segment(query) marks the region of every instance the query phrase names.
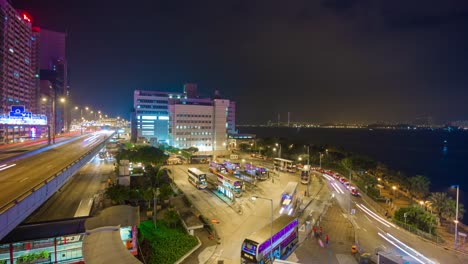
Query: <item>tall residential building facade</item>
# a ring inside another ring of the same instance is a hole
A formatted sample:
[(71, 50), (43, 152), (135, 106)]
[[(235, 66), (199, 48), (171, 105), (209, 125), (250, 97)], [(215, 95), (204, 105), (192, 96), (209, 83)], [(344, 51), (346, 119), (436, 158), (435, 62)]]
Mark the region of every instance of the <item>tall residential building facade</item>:
[[(18, 11), (12, 6), (8, 0), (0, 0), (0, 100), (0, 115), (8, 116), (12, 105), (22, 105), (26, 111), (32, 111), (36, 109), (36, 96), (37, 87), (35, 84), (33, 66), (34, 47), (31, 39), (32, 35), (32, 28), (31, 17), (25, 12)], [(17, 125), (8, 125), (4, 123), (0, 125), (0, 144), (12, 142), (16, 140), (22, 140), (31, 136), (31, 133), (35, 134), (36, 129), (29, 126)]]
[(201, 152), (218, 151), (226, 150), (228, 125), (229, 113), (230, 100), (222, 99), (200, 98), (195, 84), (185, 84), (183, 93), (166, 92), (156, 91), (146, 91), (136, 90), (134, 94), (134, 110), (133, 131), (140, 137), (144, 137), (150, 141), (156, 138), (159, 143), (165, 143), (180, 148), (197, 147)]
[(28, 14), (15, 10), (7, 0), (0, 0), (0, 94), (1, 98), (0, 109), (0, 113), (4, 114), (10, 112), (10, 105), (24, 105), (28, 110), (35, 109), (36, 104), (35, 97), (36, 88), (35, 84), (33, 68), (31, 65), (32, 61), (33, 48), (31, 40), (32, 30), (31, 18)]

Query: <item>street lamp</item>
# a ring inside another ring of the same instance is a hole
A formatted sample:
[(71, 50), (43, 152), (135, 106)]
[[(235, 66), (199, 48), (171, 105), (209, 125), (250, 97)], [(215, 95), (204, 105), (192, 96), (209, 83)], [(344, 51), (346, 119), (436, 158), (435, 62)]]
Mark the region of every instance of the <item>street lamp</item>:
[(455, 223), (455, 227), (454, 244), (454, 249), (457, 249), (458, 241), (458, 230), (457, 232), (458, 226), (458, 216), (459, 198), (459, 185), (452, 185), (451, 188), (455, 188), (457, 189), (456, 198), (456, 210)]
[(281, 157), (281, 148), (282, 150), (281, 145), (280, 143), (275, 143), (275, 146), (279, 147), (278, 156), (280, 159)]
[(270, 263), (273, 263), (274, 259), (273, 258), (273, 245), (272, 241), (273, 231), (273, 199), (257, 196), (252, 196), (251, 198), (254, 202), (256, 199), (260, 199), (269, 200), (271, 203), (271, 213), (270, 230)]
[(395, 190), (398, 188), (396, 186), (392, 186), (393, 191), (393, 195), (395, 198)]

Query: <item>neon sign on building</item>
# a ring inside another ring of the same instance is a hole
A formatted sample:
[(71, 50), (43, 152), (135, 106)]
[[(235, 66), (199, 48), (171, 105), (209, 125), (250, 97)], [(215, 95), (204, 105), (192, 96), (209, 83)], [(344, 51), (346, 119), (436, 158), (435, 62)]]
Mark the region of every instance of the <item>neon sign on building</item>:
[(8, 115), (6, 114), (1, 114), (0, 117), (0, 124), (15, 125), (47, 125), (47, 118), (45, 115), (41, 115), (33, 114), (30, 112), (26, 112), (24, 106), (11, 106), (11, 110)]

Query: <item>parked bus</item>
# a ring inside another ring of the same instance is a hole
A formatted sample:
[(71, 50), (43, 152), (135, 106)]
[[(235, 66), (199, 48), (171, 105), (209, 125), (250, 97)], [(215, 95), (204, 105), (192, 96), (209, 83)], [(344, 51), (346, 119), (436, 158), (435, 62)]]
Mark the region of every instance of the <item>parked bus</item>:
[(240, 164), (238, 163), (232, 162), (228, 160), (225, 160), (223, 164), (226, 169), (228, 173), (238, 175), (240, 175)]
[(223, 164), (218, 163), (214, 161), (210, 161), (209, 165), (209, 169), (212, 173), (216, 174), (217, 172), (226, 173), (226, 169)]
[(263, 180), (269, 179), (268, 178), (268, 170), (264, 167), (256, 166), (250, 163), (245, 163), (244, 165), (244, 169), (247, 174), (254, 176), (258, 179)]
[(267, 180), (268, 178), (268, 169), (264, 167), (257, 166), (256, 168), (256, 172), (258, 179), (263, 180)]
[(310, 167), (309, 165), (305, 165), (301, 170), (301, 183), (304, 184), (309, 184), (310, 182)]
[(257, 263), (261, 264), (266, 263), (271, 263), (271, 259), (276, 259), (285, 260), (296, 249), (298, 242), (298, 219), (287, 215), (282, 215), (271, 223), (266, 225), (246, 238), (241, 247), (241, 264), (250, 264)]
[(292, 215), (297, 203), (297, 189), (298, 183), (296, 182), (288, 182), (288, 183), (284, 191), (281, 196), (281, 201), (280, 206), (281, 206), (280, 210), (280, 214), (286, 213), (284, 214)]
[(240, 180), (232, 176), (218, 172), (216, 175), (218, 180), (221, 184), (223, 188), (227, 187), (234, 195), (236, 197), (240, 197), (242, 193), (243, 186), (243, 182)]
[(87, 198), (81, 200), (79, 205), (75, 213), (74, 217), (85, 217), (90, 216), (91, 212), (94, 202), (94, 198)]
[(207, 188), (207, 184), (206, 175), (205, 173), (196, 168), (188, 168), (188, 181), (198, 189), (201, 190), (201, 189), (205, 189)]
[(296, 166), (293, 161), (280, 158), (274, 158), (273, 163), (274, 161), (274, 168), (278, 170), (290, 172), (295, 172), (296, 170)]

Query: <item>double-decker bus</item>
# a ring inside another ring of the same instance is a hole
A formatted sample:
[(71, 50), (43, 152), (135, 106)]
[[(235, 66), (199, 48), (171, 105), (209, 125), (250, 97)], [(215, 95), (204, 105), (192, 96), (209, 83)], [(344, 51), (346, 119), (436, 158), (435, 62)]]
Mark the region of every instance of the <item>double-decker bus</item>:
[(258, 179), (263, 180), (269, 179), (268, 178), (268, 169), (264, 167), (256, 166), (256, 174), (258, 178)]
[(297, 189), (298, 183), (296, 182), (288, 182), (288, 183), (284, 191), (281, 196), (281, 201), (280, 206), (281, 206), (280, 210), (280, 214), (286, 213), (284, 214), (292, 215), (297, 203)]
[(198, 189), (201, 190), (201, 189), (205, 189), (207, 188), (207, 184), (206, 175), (205, 173), (196, 168), (188, 168), (188, 181)]
[[(229, 175), (218, 172), (219, 173), (216, 173), (217, 178), (220, 183), (222, 188), (228, 188), (229, 191), (236, 197), (240, 197), (242, 193), (243, 186), (243, 182), (237, 178), (234, 177)], [(229, 194), (225, 194), (227, 195), (229, 196)], [(233, 198), (232, 197), (228, 197), (231, 198)]]
[(216, 174), (217, 172), (226, 173), (226, 169), (223, 164), (218, 163), (214, 161), (210, 161), (209, 165), (209, 169), (212, 173)]
[(228, 160), (225, 160), (223, 164), (226, 169), (228, 173), (238, 175), (240, 175), (240, 164), (238, 163), (232, 162)]
[(257, 176), (256, 173), (256, 167), (250, 163), (245, 163), (244, 166), (244, 171), (248, 174), (252, 176)]
[(274, 158), (273, 163), (274, 161), (274, 168), (282, 171), (293, 172), (297, 171), (296, 170), (296, 165), (293, 163), (295, 162), (290, 160), (279, 158)]
[(298, 219), (287, 215), (283, 215), (274, 220), (272, 224), (268, 224), (245, 239), (242, 245), (241, 252), (241, 263), (244, 264), (255, 264), (253, 263), (264, 264), (268, 263), (272, 264), (272, 260), (276, 259), (285, 260), (296, 249), (298, 242)]
[(250, 163), (246, 163), (245, 165), (244, 163), (244, 169), (247, 174), (254, 176), (258, 179), (262, 180), (266, 180), (268, 177), (268, 169), (264, 167), (256, 166)]

